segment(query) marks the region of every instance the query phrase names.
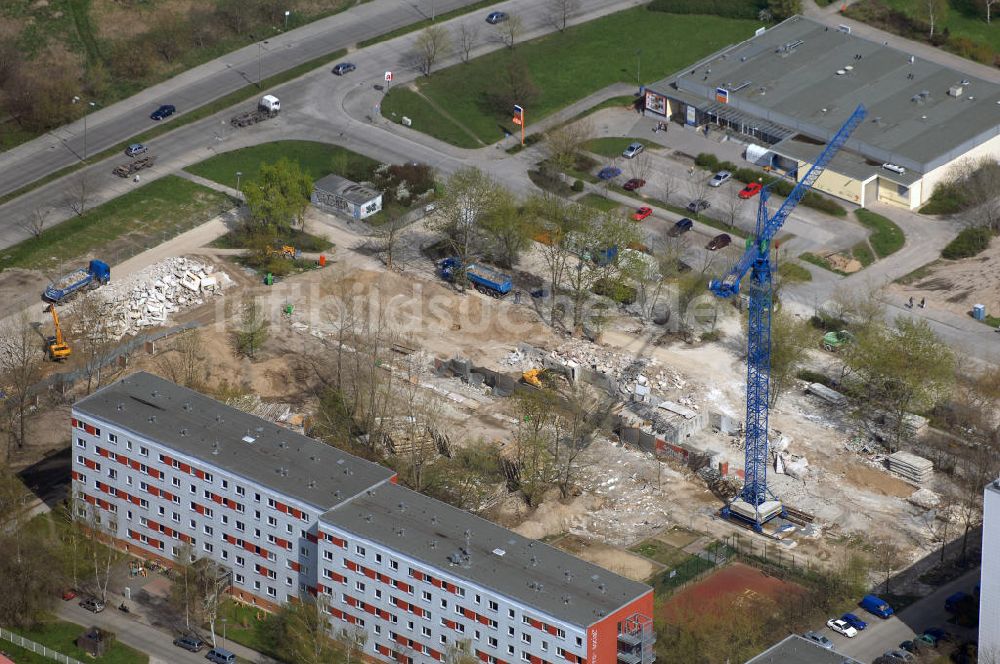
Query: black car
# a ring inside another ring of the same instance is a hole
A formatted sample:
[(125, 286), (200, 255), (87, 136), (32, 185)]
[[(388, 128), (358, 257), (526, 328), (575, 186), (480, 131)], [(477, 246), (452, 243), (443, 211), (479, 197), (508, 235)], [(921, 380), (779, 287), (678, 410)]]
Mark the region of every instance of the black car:
[(708, 243), (706, 248), (711, 251), (715, 251), (727, 247), (731, 244), (731, 236), (727, 234), (723, 233), (716, 236)]
[(191, 652), (199, 652), (205, 647), (206, 643), (200, 638), (193, 636), (184, 636), (174, 639), (173, 644)]
[(675, 237), (679, 236), (693, 228), (693, 221), (688, 218), (682, 218), (672, 227), (668, 233), (668, 236)]
[(149, 117), (157, 122), (171, 116), (177, 111), (174, 105), (165, 104), (156, 109)]
[(99, 599), (92, 597), (80, 601), (79, 606), (89, 611), (96, 613), (102, 612), (105, 608), (104, 602)]
[(355, 70), (357, 65), (349, 62), (342, 62), (334, 66), (332, 73), (339, 76), (346, 74)]
[(509, 16), (504, 12), (496, 11), (489, 14), (486, 19), (486, 22), (492, 25), (494, 25), (505, 22), (509, 20)]
[(710, 207), (709, 201), (702, 199), (697, 199), (690, 202), (687, 207), (687, 210), (696, 214)]

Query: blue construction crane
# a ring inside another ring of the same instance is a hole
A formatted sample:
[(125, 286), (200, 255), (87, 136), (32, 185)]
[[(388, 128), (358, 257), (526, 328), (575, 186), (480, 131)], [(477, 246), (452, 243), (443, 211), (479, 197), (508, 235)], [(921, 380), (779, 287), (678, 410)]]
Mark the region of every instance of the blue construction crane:
[(772, 293), (771, 243), (787, 218), (813, 185), (836, 154), (868, 113), (860, 104), (835, 135), (813, 165), (773, 216), (768, 217), (767, 200), (770, 186), (765, 186), (760, 194), (755, 236), (747, 240), (745, 253), (722, 280), (712, 280), (708, 288), (716, 295), (723, 298), (738, 295), (742, 278), (750, 273), (746, 402), (745, 481), (741, 495), (723, 510), (723, 516), (739, 518), (750, 523), (759, 531), (763, 523), (784, 511), (781, 504), (767, 488), (769, 382), (770, 372)]

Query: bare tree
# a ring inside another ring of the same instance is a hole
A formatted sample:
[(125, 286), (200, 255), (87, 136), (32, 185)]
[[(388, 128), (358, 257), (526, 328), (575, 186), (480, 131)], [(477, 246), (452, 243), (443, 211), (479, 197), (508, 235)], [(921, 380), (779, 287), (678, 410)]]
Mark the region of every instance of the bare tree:
[(626, 167), (629, 177), (638, 179), (646, 180), (652, 171), (652, 166), (649, 154), (645, 151), (627, 161)]
[(735, 228), (744, 208), (743, 200), (734, 194), (726, 197), (723, 207), (726, 223), (731, 228)]
[(917, 10), (920, 17), (927, 22), (929, 29), (929, 38), (933, 38), (935, 33), (936, 26), (946, 19), (949, 8), (949, 0), (920, 0), (917, 4)]
[(196, 388), (204, 386), (206, 377), (211, 374), (211, 360), (206, 353), (200, 330), (194, 329), (179, 334), (169, 348), (157, 358), (157, 365), (162, 375), (172, 381), (190, 388)]
[(985, 10), (986, 14), (986, 20), (988, 24), (991, 23), (991, 10), (993, 5), (997, 4), (1000, 0), (980, 0), (980, 4), (982, 5)]
[(450, 47), (450, 39), (448, 31), (442, 25), (434, 24), (429, 26), (419, 33), (415, 42), (415, 47), (419, 62), (420, 71), (426, 76), (430, 75), (434, 66), (438, 60)]
[(36, 207), (28, 217), (20, 222), (19, 226), (36, 238), (40, 236), (44, 230), (49, 216), (52, 212), (51, 208)]
[(523, 22), (520, 16), (511, 14), (507, 20), (496, 25), (496, 35), (498, 40), (508, 48), (513, 49), (524, 32)]
[[(695, 171), (694, 178), (690, 180), (686, 183), (687, 189), (693, 201), (707, 200), (707, 196), (710, 188), (709, 185), (710, 179), (704, 177), (704, 174), (699, 171)], [(701, 213), (696, 213), (697, 216)]]
[(102, 386), (118, 342), (117, 338), (110, 326), (112, 318), (108, 315), (105, 303), (97, 295), (79, 300), (74, 309), (74, 325), (76, 350), (75, 355), (83, 358), (83, 369), (87, 379), (87, 394)]
[(548, 14), (548, 20), (551, 26), (561, 32), (566, 30), (570, 17), (579, 10), (579, 0), (548, 0), (547, 4)]
[(675, 176), (671, 173), (668, 168), (660, 173), (660, 177), (662, 196), (663, 202), (670, 203), (672, 198), (678, 193), (678, 182)]
[(461, 59), (463, 63), (468, 63), (471, 57), (471, 53), (478, 43), (479, 33), (479, 25), (469, 21), (465, 21), (459, 24), (455, 41), (459, 50)]
[(88, 178), (86, 173), (82, 172), (72, 180), (66, 189), (63, 201), (64, 206), (77, 216), (82, 216), (89, 208), (93, 196)]
[(394, 260), (400, 237), (406, 226), (400, 218), (394, 218), (379, 226), (375, 230), (373, 238), (373, 244), (375, 252), (381, 256), (383, 261), (390, 270), (394, 269)]
[(899, 549), (892, 541), (885, 537), (878, 537), (872, 543), (872, 552), (874, 569), (884, 575), (884, 591), (887, 595), (890, 591), (890, 582), (892, 572), (899, 568), (905, 561)]
[(579, 121), (566, 124), (546, 133), (544, 146), (549, 159), (560, 169), (566, 170), (575, 166), (579, 154), (585, 145), (593, 136), (593, 125), (590, 119), (586, 118)]
[(86, 546), (93, 563), (94, 578), (97, 594), (103, 603), (107, 601), (108, 588), (113, 567), (126, 555), (117, 549), (114, 541), (118, 534), (118, 524), (117, 515), (110, 513), (102, 514), (97, 506), (84, 502), (83, 507), (84, 516), (80, 517), (77, 511), (77, 518), (82, 520), (85, 529), (89, 532), (90, 536)]
[[(282, 633), (280, 641), (289, 659), (304, 664), (324, 664), (335, 661), (342, 661), (337, 656), (337, 641), (331, 636), (328, 619), (330, 604), (328, 598), (325, 594), (314, 599), (308, 596), (303, 597), (298, 601), (286, 603), (280, 611), (279, 618)], [(344, 652), (345, 658), (352, 658), (357, 651)]]
[[(9, 320), (0, 331), (0, 378), (6, 386), (8, 395), (4, 403), (10, 425), (11, 437), (10, 441), (19, 449), (23, 448), (26, 442), (27, 423), (35, 396), (34, 387), (41, 378), (41, 373), (43, 357), (40, 338), (26, 312)], [(8, 455), (12, 448), (8, 445)]]
[(239, 326), (236, 333), (236, 345), (239, 353), (252, 359), (263, 344), (267, 335), (267, 323), (264, 309), (257, 297), (249, 294), (243, 298), (240, 308)]
[(555, 420), (554, 446), (552, 450), (556, 484), (563, 499), (568, 498), (576, 482), (577, 474), (581, 467), (580, 456), (590, 444), (595, 434), (607, 418), (612, 402), (605, 393), (597, 391), (583, 381), (571, 382), (560, 394), (566, 405), (566, 411)]
[(367, 631), (361, 628), (354, 626), (343, 628), (337, 632), (336, 639), (341, 646), (346, 664), (350, 664), (355, 657), (360, 661), (369, 637)]

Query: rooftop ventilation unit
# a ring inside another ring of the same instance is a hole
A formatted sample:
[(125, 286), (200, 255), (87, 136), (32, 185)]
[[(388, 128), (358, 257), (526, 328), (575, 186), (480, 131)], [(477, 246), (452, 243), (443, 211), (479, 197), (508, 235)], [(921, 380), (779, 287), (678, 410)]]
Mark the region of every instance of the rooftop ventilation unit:
[(948, 95), (956, 98), (961, 97), (964, 91), (964, 85), (954, 85), (949, 88), (947, 93)]
[(500, 548), (496, 548), (492, 550), (492, 554), (499, 556), (499, 557), (503, 557), (506, 553), (505, 549)]
[(895, 164), (889, 163), (884, 163), (881, 167), (885, 169), (901, 175), (906, 173), (906, 169), (903, 167)]
[(835, 72), (837, 76), (842, 76), (846, 74), (847, 73), (845, 69), (839, 69)]
[(242, 442), (244, 442), (248, 444), (250, 444), (254, 443), (256, 439), (248, 434), (241, 438)]

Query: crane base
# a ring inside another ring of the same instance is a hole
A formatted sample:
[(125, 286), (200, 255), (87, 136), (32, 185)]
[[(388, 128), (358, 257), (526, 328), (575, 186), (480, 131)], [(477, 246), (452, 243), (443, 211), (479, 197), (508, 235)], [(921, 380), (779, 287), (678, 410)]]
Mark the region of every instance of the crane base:
[(741, 520), (752, 524), (757, 528), (777, 516), (781, 515), (783, 511), (783, 507), (781, 502), (776, 500), (762, 502), (756, 509), (752, 504), (738, 498), (732, 501), (728, 506), (728, 514)]

